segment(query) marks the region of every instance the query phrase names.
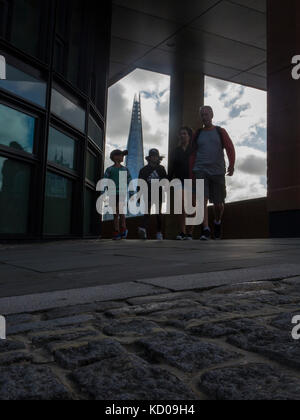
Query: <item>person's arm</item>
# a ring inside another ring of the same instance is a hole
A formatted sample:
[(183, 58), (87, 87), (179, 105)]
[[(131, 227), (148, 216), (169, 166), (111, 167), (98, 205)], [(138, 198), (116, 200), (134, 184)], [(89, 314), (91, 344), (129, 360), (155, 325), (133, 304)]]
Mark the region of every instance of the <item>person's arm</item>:
[(107, 168), (104, 174), (104, 179), (110, 179), (111, 175), (111, 173), (110, 168)]
[[(111, 179), (111, 172), (110, 168), (107, 168), (104, 174), (103, 179)], [(101, 195), (105, 194), (106, 192), (107, 190), (108, 192), (108, 187), (104, 187), (106, 188), (102, 191), (101, 190)]]
[(139, 173), (139, 179), (143, 179), (143, 180), (147, 181), (146, 171), (145, 168), (142, 168)]
[(170, 181), (172, 181), (176, 176), (176, 169), (178, 165), (178, 150), (177, 148), (174, 152), (173, 157), (173, 161), (171, 162), (169, 176)]
[(233, 176), (235, 169), (236, 157), (236, 153), (234, 145), (229, 135), (225, 129), (222, 129), (223, 145), (229, 160), (228, 176)]
[(165, 179), (169, 179), (167, 172), (164, 166), (161, 165), (160, 170), (160, 180)]

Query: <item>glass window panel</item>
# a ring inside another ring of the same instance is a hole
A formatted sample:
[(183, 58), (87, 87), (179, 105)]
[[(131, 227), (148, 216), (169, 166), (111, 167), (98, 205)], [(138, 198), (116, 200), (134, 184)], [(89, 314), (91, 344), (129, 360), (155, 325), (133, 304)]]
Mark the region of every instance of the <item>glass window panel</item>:
[(32, 55), (37, 56), (39, 52), (38, 50), (39, 46), (40, 32), (41, 6), (41, 0), (18, 0), (14, 2), (12, 18), (12, 30), (11, 41), (15, 46)]
[(6, 80), (0, 80), (0, 87), (14, 94), (39, 105), (45, 108), (46, 100), (46, 84), (31, 76), (8, 64), (7, 63), (6, 70)]
[(30, 166), (13, 160), (0, 157), (0, 234), (23, 234), (27, 233), (28, 226), (29, 198), (31, 171)]
[(99, 146), (102, 151), (103, 148), (103, 132), (102, 130), (94, 120), (92, 117), (89, 117), (89, 125), (88, 134), (91, 140), (92, 140)]
[(83, 2), (80, 0), (72, 0), (72, 10), (70, 20), (70, 39), (68, 51), (68, 73), (67, 77), (73, 84), (78, 85), (78, 78), (80, 66), (79, 63), (83, 33)]
[(72, 202), (73, 186), (72, 182), (65, 178), (47, 171), (46, 183), (45, 202), (44, 231), (45, 234), (54, 235), (67, 235), (71, 233)]
[(97, 161), (96, 157), (92, 154), (88, 150), (87, 155), (86, 175), (86, 178), (95, 183), (97, 182)]
[(57, 130), (50, 126), (49, 136), (48, 155), (48, 160), (64, 167), (71, 169), (76, 169), (76, 151), (75, 153), (76, 147), (76, 142), (71, 138), (67, 136), (61, 132)]
[(35, 118), (0, 104), (0, 145), (6, 146), (22, 151), (29, 153), (33, 152), (34, 139), (35, 131)]
[(85, 111), (80, 107), (68, 99), (56, 90), (53, 88), (52, 93), (51, 111), (59, 117), (63, 119), (78, 129), (83, 132), (85, 131)]
[(84, 233), (87, 234), (92, 234), (93, 232), (93, 215), (94, 209), (96, 205), (94, 192), (86, 188), (85, 193), (85, 203), (84, 224)]

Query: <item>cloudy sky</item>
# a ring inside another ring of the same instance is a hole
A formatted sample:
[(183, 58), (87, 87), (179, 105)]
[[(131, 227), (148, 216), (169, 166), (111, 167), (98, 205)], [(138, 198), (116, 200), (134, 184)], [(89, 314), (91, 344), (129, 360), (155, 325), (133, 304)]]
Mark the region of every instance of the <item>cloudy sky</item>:
[[(266, 125), (267, 102), (266, 93), (261, 91), (207, 77), (205, 91), (205, 103), (212, 106), (215, 111), (215, 123), (225, 128), (230, 133), (237, 150), (237, 169), (234, 178), (228, 180), (228, 201), (236, 201), (266, 196)], [(130, 126), (132, 105), (135, 93), (141, 92), (145, 155), (153, 147), (160, 149), (161, 153), (167, 156), (168, 148), (170, 77), (138, 69), (109, 89), (108, 108), (107, 146), (106, 153), (106, 167), (110, 165), (109, 154), (114, 148), (126, 148)]]

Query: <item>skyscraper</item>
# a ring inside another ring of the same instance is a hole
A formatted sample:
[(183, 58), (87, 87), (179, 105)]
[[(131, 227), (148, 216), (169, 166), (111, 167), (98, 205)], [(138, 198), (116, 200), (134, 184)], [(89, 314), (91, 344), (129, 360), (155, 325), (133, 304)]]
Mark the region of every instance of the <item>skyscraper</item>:
[(138, 179), (140, 170), (144, 165), (144, 157), (143, 134), (142, 122), (141, 103), (141, 99), (140, 95), (135, 95), (133, 105), (132, 116), (127, 148), (129, 153), (126, 159), (126, 165), (130, 171), (132, 179)]

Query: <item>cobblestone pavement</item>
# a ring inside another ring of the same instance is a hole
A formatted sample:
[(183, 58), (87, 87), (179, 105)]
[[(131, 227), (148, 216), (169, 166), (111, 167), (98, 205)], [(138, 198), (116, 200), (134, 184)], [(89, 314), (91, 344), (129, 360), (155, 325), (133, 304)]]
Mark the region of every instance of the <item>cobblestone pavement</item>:
[(281, 281), (248, 283), (213, 288), (209, 291), (198, 291), (176, 292), (103, 303), (99, 302), (29, 314), (8, 315), (8, 336), (6, 341), (0, 341), (0, 399), (67, 399), (84, 400), (88, 399), (109, 400), (185, 400), (300, 399), (300, 341), (292, 340), (292, 317), (300, 314), (300, 277)]

